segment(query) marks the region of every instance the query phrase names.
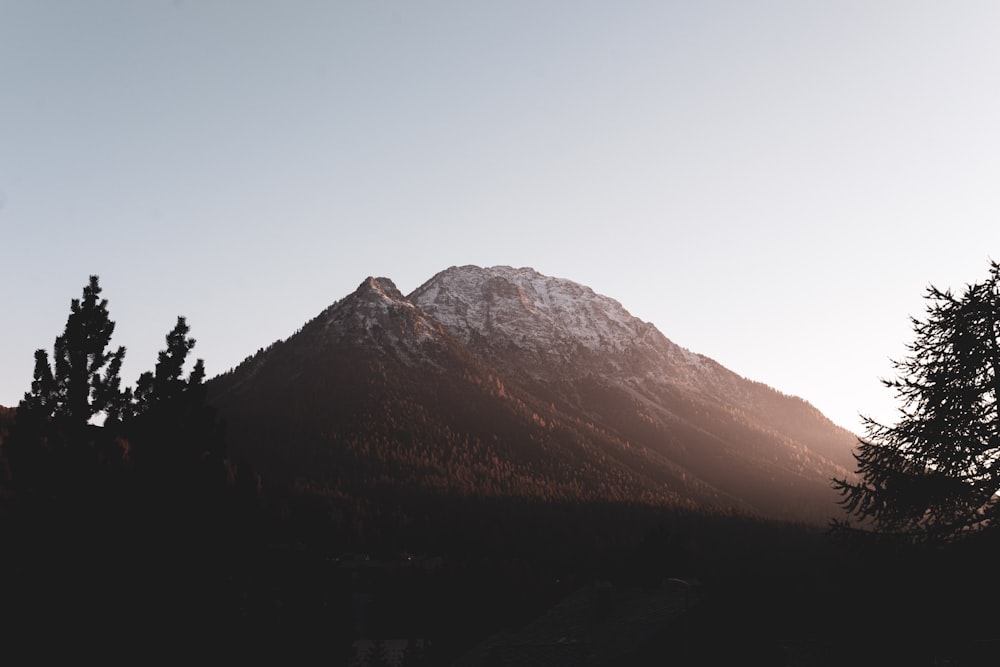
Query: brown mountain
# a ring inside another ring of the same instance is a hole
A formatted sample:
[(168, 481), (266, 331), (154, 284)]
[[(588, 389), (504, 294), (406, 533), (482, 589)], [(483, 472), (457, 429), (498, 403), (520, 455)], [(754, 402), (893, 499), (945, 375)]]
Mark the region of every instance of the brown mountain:
[(738, 511), (779, 519), (822, 521), (838, 513), (829, 478), (848, 475), (856, 437), (833, 424), (808, 403), (732, 373), (714, 361), (675, 345), (654, 327), (630, 315), (619, 303), (571, 281), (548, 277), (526, 268), (463, 266), (444, 270), (406, 297), (386, 278), (367, 278), (354, 293), (333, 304), (289, 338), (271, 345), (210, 382), (211, 397), (229, 422), (231, 454), (248, 458), (271, 479), (326, 487), (345, 497), (390, 493), (487, 498), (527, 498), (554, 502), (611, 501)]

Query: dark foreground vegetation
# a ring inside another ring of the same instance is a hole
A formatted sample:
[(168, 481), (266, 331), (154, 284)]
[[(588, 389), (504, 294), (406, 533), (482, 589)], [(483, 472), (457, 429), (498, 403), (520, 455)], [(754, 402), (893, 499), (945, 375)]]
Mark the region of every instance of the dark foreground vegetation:
[[(995, 665), (999, 654), (1000, 537), (990, 521), (978, 521), (958, 539), (914, 539), (908, 530), (861, 531), (845, 522), (832, 532), (823, 526), (762, 521), (749, 516), (622, 502), (563, 502), (381, 486), (358, 492), (299, 483), (279, 485), (245, 461), (228, 458), (224, 425), (206, 401), (201, 362), (185, 377), (185, 358), (194, 344), (181, 317), (153, 371), (141, 375), (134, 389), (122, 389), (118, 374), (124, 350), (105, 351), (113, 328), (94, 277), (72, 312), (50, 358), (38, 351), (34, 382), (16, 411), (0, 409), (0, 656), (21, 662), (177, 663), (472, 666), (571, 665)], [(864, 482), (929, 477), (938, 491), (939, 472), (897, 456)], [(894, 514), (876, 515), (876, 528), (913, 528), (924, 535), (926, 510), (898, 521)], [(888, 507), (883, 486), (859, 486), (857, 508)], [(920, 500), (921, 485), (909, 485), (907, 498)], [(877, 451), (877, 438), (863, 452)]]
[[(250, 505), (227, 504), (189, 511), (177, 508), (153, 516), (127, 495), (44, 511), (8, 501), (4, 504), (2, 634), (5, 649), (47, 660), (67, 656), (145, 663), (158, 660), (252, 660), (275, 664), (394, 664), (374, 657), (383, 647), (405, 646), (404, 665), (451, 665), (500, 633), (511, 635), (579, 591), (660, 589), (669, 577), (700, 583), (686, 612), (670, 616), (636, 647), (628, 664), (741, 665), (975, 665), (996, 664), (996, 545), (983, 543), (932, 552), (885, 545), (857, 549), (831, 540), (824, 530), (737, 517), (664, 514), (651, 507), (546, 505), (412, 498), (411, 511), (369, 503), (355, 521), (384, 529), (380, 540), (338, 532), (315, 497), (263, 493)], [(522, 664), (495, 648), (487, 665)], [(412, 527), (395, 534), (386, 529), (402, 521)], [(357, 663), (367, 645), (371, 660)]]
[[(736, 515), (685, 513), (645, 505), (558, 503), (424, 495), (331, 496), (307, 486), (278, 489), (245, 470), (196, 495), (190, 481), (160, 488), (125, 466), (74, 483), (73, 494), (19, 495), (10, 475), (4, 477), (0, 507), (0, 635), (6, 655), (30, 655), (45, 663), (67, 657), (138, 663), (167, 660), (343, 665), (361, 664), (454, 665), (582, 664), (543, 661), (553, 646), (505, 644), (496, 637), (511, 637), (574, 595), (619, 591), (657, 591), (670, 577), (698, 583), (691, 605), (666, 618), (627, 653), (627, 662), (597, 664), (754, 665), (995, 665), (998, 544), (986, 536), (954, 546), (928, 548), (834, 536), (821, 527), (759, 521)], [(602, 608), (595, 601), (591, 630), (600, 628)], [(458, 662), (478, 652), (488, 658), (478, 663)]]

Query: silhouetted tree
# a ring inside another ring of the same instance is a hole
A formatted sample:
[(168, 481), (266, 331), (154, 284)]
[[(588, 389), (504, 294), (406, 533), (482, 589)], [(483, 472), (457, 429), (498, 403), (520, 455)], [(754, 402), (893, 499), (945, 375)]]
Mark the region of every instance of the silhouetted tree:
[[(997, 517), (1000, 486), (1000, 264), (992, 262), (987, 280), (966, 286), (961, 295), (928, 287), (926, 320), (911, 318), (915, 334), (907, 358), (893, 363), (899, 377), (882, 382), (894, 391), (902, 404), (898, 423), (887, 426), (866, 417), (866, 437), (860, 439), (855, 455), (860, 481), (833, 480), (846, 513), (875, 533), (915, 542), (941, 543), (989, 528)], [(855, 530), (848, 521), (835, 521), (834, 530)]]
[[(257, 525), (253, 511), (260, 479), (248, 465), (226, 467), (223, 424), (207, 401), (204, 364), (199, 358), (187, 374), (188, 356), (195, 343), (183, 316), (168, 334), (153, 371), (141, 374), (134, 391), (123, 387), (119, 376), (126, 349), (109, 347), (114, 328), (96, 276), (91, 276), (81, 299), (73, 299), (64, 332), (56, 338), (51, 359), (45, 349), (36, 351), (33, 382), (17, 409), (2, 448), (17, 512), (0, 512), (0, 518), (14, 518), (4, 524), (5, 549), (0, 549), (0, 572), (19, 583), (13, 594), (5, 588), (5, 607), (18, 610), (37, 604), (48, 628), (101, 634), (112, 627), (119, 639), (177, 635), (181, 623), (193, 628), (214, 623), (223, 604), (225, 569)], [(0, 614), (0, 635), (13, 636), (22, 628), (38, 625), (34, 616), (18, 612), (13, 619)]]
[[(128, 408), (131, 393), (121, 388), (120, 371), (125, 352), (124, 346), (108, 351), (115, 324), (109, 317), (106, 299), (100, 299), (101, 290), (97, 276), (91, 276), (81, 299), (73, 299), (64, 331), (55, 341), (52, 361), (44, 349), (36, 350), (34, 376), (31, 387), (18, 406), (15, 423), (4, 447), (15, 486), (22, 494), (77, 494), (94, 482), (94, 474), (102, 466), (120, 462), (122, 452), (112, 425), (118, 425)], [(109, 428), (103, 429), (96, 424), (102, 417)]]
[(178, 317), (176, 325), (166, 336), (167, 347), (160, 352), (154, 371), (142, 373), (137, 383), (134, 403), (126, 420), (126, 431), (129, 439), (130, 459), (142, 475), (156, 479), (150, 481), (171, 484), (177, 488), (202, 490), (221, 486), (225, 480), (225, 450), (222, 424), (213, 408), (206, 404), (205, 373), (203, 361), (198, 359), (185, 379), (184, 370), (188, 355), (196, 341), (188, 336), (190, 329), (184, 317)]
[(142, 553), (143, 567), (170, 573), (161, 575), (158, 583), (161, 599), (181, 606), (186, 592), (210, 585), (220, 576), (237, 530), (246, 529), (241, 513), (249, 506), (236, 508), (239, 516), (228, 512), (230, 496), (227, 477), (223, 427), (213, 408), (206, 403), (204, 363), (199, 358), (185, 377), (185, 366), (196, 341), (188, 336), (189, 328), (184, 317), (178, 317), (176, 325), (166, 336), (166, 348), (160, 351), (154, 370), (142, 374), (136, 384), (135, 399), (123, 423), (123, 431), (128, 442), (130, 478), (133, 482), (131, 495), (136, 536), (146, 547)]

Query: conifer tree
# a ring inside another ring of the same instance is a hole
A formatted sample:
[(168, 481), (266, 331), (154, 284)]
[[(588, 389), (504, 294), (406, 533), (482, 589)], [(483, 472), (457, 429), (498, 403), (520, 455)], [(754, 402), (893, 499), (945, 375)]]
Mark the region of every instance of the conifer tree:
[(907, 357), (894, 363), (898, 378), (882, 381), (901, 401), (899, 422), (889, 426), (865, 418), (866, 436), (860, 440), (855, 455), (859, 481), (833, 480), (848, 516), (860, 522), (860, 526), (844, 521), (834, 522), (834, 530), (851, 531), (861, 528), (914, 543), (943, 543), (996, 527), (1000, 486), (1000, 264), (993, 261), (985, 281), (969, 285), (959, 294), (929, 286), (926, 296), (928, 302), (925, 320), (911, 319), (915, 335)]
[[(190, 605), (191, 596), (218, 582), (231, 550), (227, 540), (236, 534), (227, 524), (226, 472), (221, 421), (206, 403), (205, 368), (200, 359), (185, 376), (186, 361), (195, 342), (183, 317), (169, 333), (154, 370), (141, 375), (134, 392), (121, 386), (120, 373), (126, 349), (109, 347), (114, 328), (96, 276), (92, 276), (80, 299), (73, 299), (64, 332), (56, 338), (51, 359), (45, 349), (35, 352), (34, 380), (16, 410), (15, 421), (2, 444), (19, 512), (28, 520), (17, 522), (25, 535), (13, 541), (22, 548), (12, 569), (1, 566), (8, 578), (24, 580), (27, 601), (36, 596), (65, 611), (67, 625), (105, 633), (111, 627), (117, 636), (158, 631), (166, 620), (175, 629), (176, 617), (161, 614), (174, 603)], [(242, 530), (252, 526), (246, 521), (237, 525)]]
[(31, 391), (25, 394), (21, 406), (34, 414), (58, 419), (81, 427), (102, 412), (117, 418), (127, 402), (128, 395), (121, 390), (119, 375), (126, 348), (121, 347), (112, 352), (107, 350), (116, 324), (109, 317), (106, 299), (100, 299), (101, 289), (98, 276), (92, 274), (81, 299), (73, 299), (64, 332), (56, 338), (53, 351), (54, 367), (44, 349), (36, 350), (34, 379)]
[(196, 341), (188, 336), (190, 329), (184, 317), (178, 317), (175, 327), (166, 335), (166, 349), (160, 351), (154, 371), (143, 373), (137, 381), (131, 413), (127, 418), (125, 431), (129, 441), (130, 459), (151, 492), (173, 496), (162, 501), (177, 502), (180, 494), (193, 502), (203, 502), (205, 492), (218, 491), (225, 484), (225, 452), (223, 426), (214, 409), (206, 403), (205, 371), (203, 361), (198, 358), (185, 379), (184, 371), (188, 356)]
[(142, 374), (137, 382), (135, 396), (135, 410), (141, 414), (180, 400), (190, 389), (200, 385), (204, 377), (203, 360), (198, 359), (188, 379), (183, 378), (184, 367), (189, 353), (197, 341), (187, 336), (190, 329), (184, 317), (178, 317), (176, 325), (166, 336), (167, 348), (159, 352), (157, 363), (153, 372), (148, 371)]
[(80, 299), (73, 299), (63, 334), (55, 339), (52, 360), (44, 349), (36, 350), (34, 376), (31, 387), (19, 404), (15, 424), (4, 447), (14, 482), (23, 492), (72, 493), (91, 482), (97, 468), (104, 464), (113, 464), (121, 460), (121, 448), (117, 445), (112, 428), (100, 429), (94, 422), (102, 418), (111, 425), (117, 425), (127, 410), (131, 392), (121, 389), (120, 372), (126, 348), (108, 349), (115, 325), (109, 316), (106, 299), (102, 299), (98, 276), (92, 275)]

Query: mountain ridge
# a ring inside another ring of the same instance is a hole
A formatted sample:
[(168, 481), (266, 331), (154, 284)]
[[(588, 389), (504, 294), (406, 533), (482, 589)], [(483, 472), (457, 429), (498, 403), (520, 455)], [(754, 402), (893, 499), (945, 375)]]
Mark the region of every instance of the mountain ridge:
[(736, 510), (773, 518), (824, 521), (837, 512), (828, 479), (847, 474), (854, 436), (833, 424), (809, 403), (739, 376), (709, 358), (676, 345), (652, 325), (632, 316), (615, 300), (568, 280), (544, 276), (532, 268), (450, 266), (404, 296), (389, 278), (370, 276), (290, 336), (251, 356), (233, 370), (209, 381), (211, 395), (231, 424), (235, 450), (292, 478), (362, 494), (376, 490), (621, 501)]

